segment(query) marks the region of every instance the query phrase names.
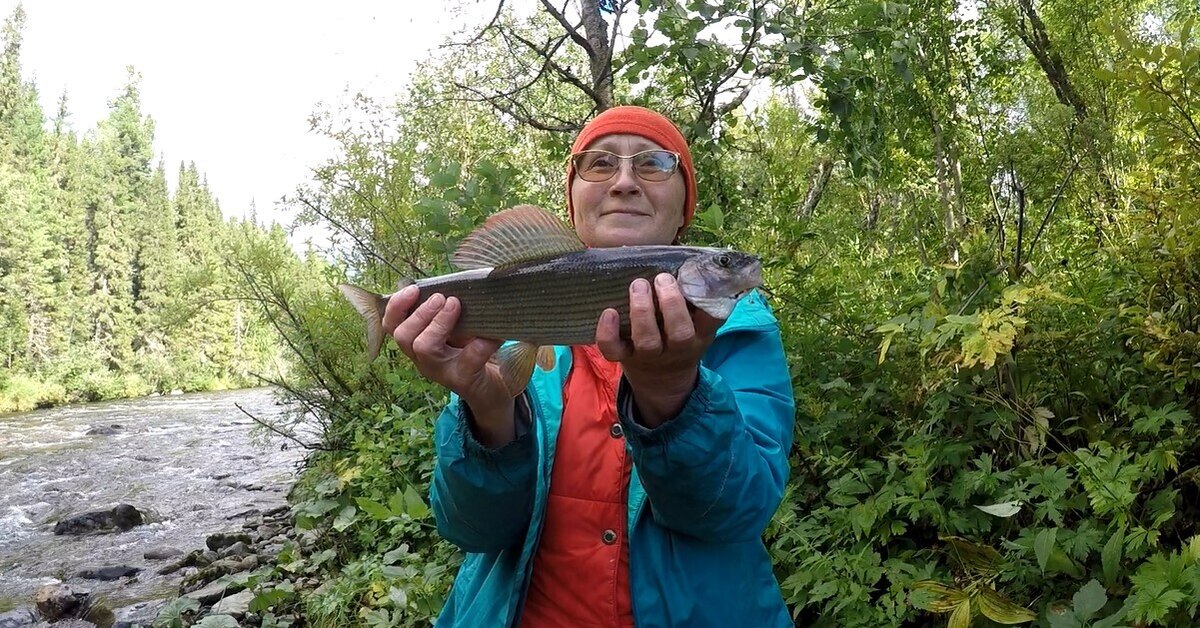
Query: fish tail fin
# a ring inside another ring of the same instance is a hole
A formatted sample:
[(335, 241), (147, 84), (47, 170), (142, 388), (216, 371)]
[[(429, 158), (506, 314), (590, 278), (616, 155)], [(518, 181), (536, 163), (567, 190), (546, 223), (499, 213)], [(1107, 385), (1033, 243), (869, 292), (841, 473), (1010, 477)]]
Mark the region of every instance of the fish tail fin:
[(349, 284), (340, 284), (339, 289), (346, 298), (365, 320), (366, 326), (368, 361), (373, 361), (378, 355), (382, 347), (384, 335), (382, 324), (382, 318), (389, 298)]
[(552, 346), (540, 346), (526, 342), (518, 342), (502, 346), (496, 357), (503, 381), (511, 395), (517, 396), (524, 390), (531, 378), (535, 364), (546, 371), (551, 370), (555, 363), (555, 354)]

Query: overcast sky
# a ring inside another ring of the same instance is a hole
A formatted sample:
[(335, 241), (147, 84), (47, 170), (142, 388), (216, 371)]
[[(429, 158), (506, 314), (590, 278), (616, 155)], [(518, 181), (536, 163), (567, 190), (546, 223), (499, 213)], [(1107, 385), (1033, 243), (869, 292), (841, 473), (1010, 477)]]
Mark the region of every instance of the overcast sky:
[[(83, 134), (108, 114), (108, 104), (124, 84), (130, 64), (140, 74), (143, 111), (155, 120), (155, 151), (164, 158), (173, 185), (180, 161), (196, 161), (227, 215), (240, 217), (254, 199), (260, 221), (274, 219), (285, 224), (288, 218), (275, 212), (275, 201), (308, 178), (309, 169), (331, 153), (332, 145), (308, 132), (308, 116), (323, 103), (338, 103), (348, 89), (382, 97), (400, 93), (416, 63), (462, 23), (448, 13), (443, 2), (341, 0), (337, 2), (240, 0), (211, 0), (185, 3), (159, 0), (25, 0), (26, 23), (22, 51), (23, 74), (36, 82), (47, 117), (53, 115), (59, 95), (67, 90), (71, 127)], [(14, 0), (0, 0), (0, 11), (6, 20), (18, 3)], [(486, 9), (489, 2), (468, 0), (468, 8)]]

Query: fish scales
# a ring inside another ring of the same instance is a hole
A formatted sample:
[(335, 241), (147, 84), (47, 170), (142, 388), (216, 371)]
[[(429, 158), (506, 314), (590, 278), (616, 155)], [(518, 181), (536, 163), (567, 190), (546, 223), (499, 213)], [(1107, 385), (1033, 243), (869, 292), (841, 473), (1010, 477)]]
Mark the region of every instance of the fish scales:
[(601, 311), (610, 307), (620, 312), (623, 335), (628, 335), (628, 286), (636, 278), (652, 279), (660, 272), (675, 274), (686, 259), (695, 253), (684, 247), (640, 247), (635, 251), (620, 248), (584, 250), (554, 258), (491, 271), (489, 275), (463, 273), (417, 282), (422, 302), (435, 293), (458, 297), (463, 308), (455, 332), (460, 335), (504, 338), (542, 344), (589, 344), (594, 341), (596, 325)]

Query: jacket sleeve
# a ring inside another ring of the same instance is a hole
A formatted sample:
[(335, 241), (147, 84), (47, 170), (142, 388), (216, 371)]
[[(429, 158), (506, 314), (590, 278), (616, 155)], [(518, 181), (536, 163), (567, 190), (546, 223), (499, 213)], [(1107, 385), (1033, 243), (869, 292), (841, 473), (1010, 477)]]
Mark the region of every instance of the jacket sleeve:
[(637, 423), (632, 393), (623, 379), (618, 394), (618, 411), (654, 521), (669, 529), (710, 542), (733, 542), (759, 539), (782, 499), (789, 472), (788, 458), (794, 423), (794, 400), (778, 327), (773, 322), (768, 329), (733, 332), (717, 338), (701, 365), (697, 385), (678, 416), (651, 430)]
[[(477, 441), (469, 426), (469, 408), (452, 393), (450, 402), (435, 423), (436, 464), (430, 491), (430, 500), (439, 535), (466, 552), (479, 553), (495, 552), (521, 543), (531, 518), (536, 470), (535, 434), (528, 428), (514, 441), (498, 449), (489, 449)], [(528, 399), (522, 396), (518, 402), (518, 420), (527, 422), (530, 417)]]

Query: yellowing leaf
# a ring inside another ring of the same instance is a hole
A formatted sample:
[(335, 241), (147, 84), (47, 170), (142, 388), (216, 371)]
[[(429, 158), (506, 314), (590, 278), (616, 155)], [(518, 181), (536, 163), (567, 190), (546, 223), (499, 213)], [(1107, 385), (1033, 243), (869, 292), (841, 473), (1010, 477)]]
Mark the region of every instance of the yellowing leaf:
[(920, 592), (925, 599), (919, 599), (915, 596), (911, 598), (916, 607), (939, 613), (951, 612), (968, 599), (968, 595), (960, 589), (954, 588), (932, 580), (925, 580), (914, 583), (912, 587), (914, 593)]
[(951, 615), (947, 624), (948, 628), (969, 628), (971, 621), (971, 604), (969, 598), (961, 602)]
[(1000, 568), (1004, 561), (1003, 557), (993, 548), (974, 543), (962, 537), (950, 536), (941, 538), (949, 544), (948, 552), (961, 566), (964, 570), (982, 575), (992, 575), (998, 573)]
[(974, 599), (982, 614), (995, 622), (1008, 625), (1024, 623), (1033, 621), (1038, 617), (1035, 613), (1010, 601), (988, 586), (981, 586)]

